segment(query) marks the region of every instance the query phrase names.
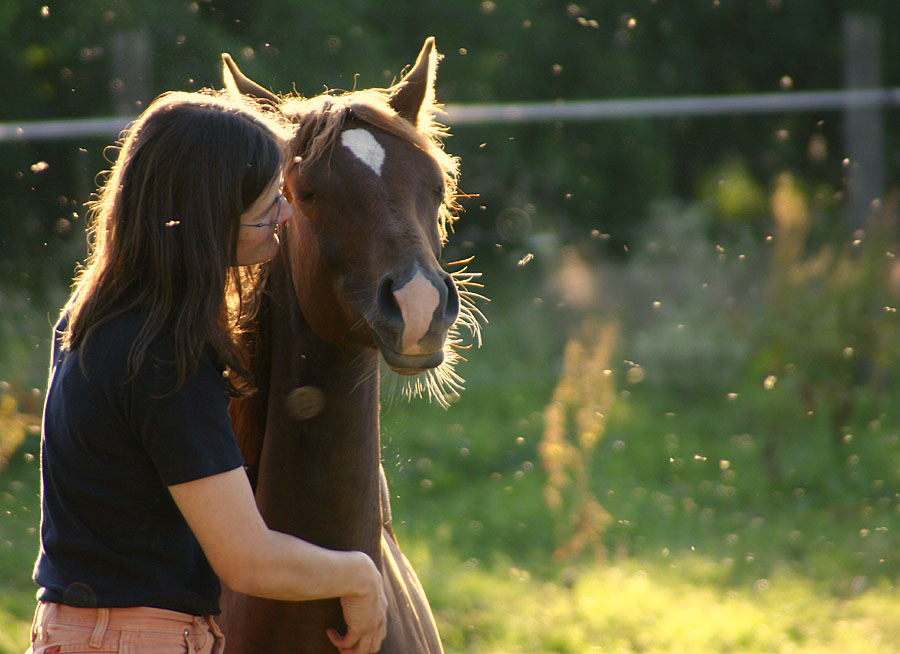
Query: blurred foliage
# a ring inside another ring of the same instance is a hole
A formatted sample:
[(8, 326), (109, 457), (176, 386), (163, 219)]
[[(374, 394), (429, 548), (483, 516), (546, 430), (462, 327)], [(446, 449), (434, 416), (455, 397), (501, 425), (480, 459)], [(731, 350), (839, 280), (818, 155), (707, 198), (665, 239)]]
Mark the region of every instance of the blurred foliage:
[(594, 450), (604, 435), (606, 418), (615, 396), (615, 385), (610, 367), (617, 337), (617, 323), (609, 322), (601, 326), (594, 319), (583, 324), (581, 337), (570, 339), (565, 348), (561, 376), (550, 403), (544, 411), (545, 430), (539, 448), (540, 459), (547, 477), (544, 496), (550, 510), (557, 518), (557, 546), (552, 556), (557, 562), (576, 560), (588, 550), (598, 562), (606, 560), (607, 553), (603, 543), (603, 535), (612, 518), (592, 492)]
[(808, 245), (812, 219), (806, 196), (789, 174), (779, 176), (772, 199), (773, 231), (766, 292), (766, 312), (756, 326), (753, 343), (755, 374), (764, 379), (768, 391), (781, 381), (802, 401), (797, 404), (809, 415), (822, 411), (830, 427), (833, 449), (839, 450), (850, 429), (848, 422), (863, 395), (877, 397), (894, 385), (900, 360), (900, 344), (896, 337), (900, 323), (897, 313), (900, 296), (900, 275), (897, 210), (895, 198), (872, 215), (868, 230), (858, 230), (848, 241), (827, 243), (811, 250)]
[[(237, 0), (86, 0), (74, 4), (7, 0), (0, 9), (0, 64), (8, 92), (0, 95), (0, 122), (138, 113), (153, 97), (167, 90), (221, 86), (219, 53), (230, 51), (249, 75), (275, 91), (312, 96), (328, 88), (386, 86), (413, 60), (425, 36), (434, 35), (445, 58), (438, 73), (438, 100), (447, 103), (515, 102), (767, 92), (840, 88), (843, 83), (842, 18), (848, 11), (871, 13), (882, 20), (881, 74), (887, 87), (900, 77), (899, 43), (887, 38), (888, 27), (900, 21), (900, 4), (886, 0), (629, 1), (587, 2), (436, 0), (392, 3), (390, 11), (374, 2), (300, 4), (289, 0), (264, 0), (251, 4)], [(554, 246), (575, 245), (588, 257), (620, 253), (640, 236), (652, 206), (662, 200), (704, 201), (721, 220), (751, 221), (760, 215), (766, 184), (784, 169), (815, 189), (824, 224), (832, 226), (840, 215), (845, 179), (840, 113), (820, 111), (795, 114), (576, 122), (548, 124), (457, 126), (447, 148), (463, 160), (462, 190), (477, 197), (465, 201), (466, 214), (447, 252), (447, 261), (491, 254), (497, 245), (518, 256), (551, 254)], [(77, 261), (84, 257), (84, 203), (95, 189), (95, 175), (109, 166), (102, 152), (115, 138), (78, 138), (59, 142), (0, 143), (0, 294), (29, 326), (51, 323)], [(900, 170), (896, 111), (886, 113), (887, 179)]]
[[(701, 206), (656, 205), (644, 235), (622, 260), (598, 267), (571, 248), (560, 250), (552, 263), (536, 259), (524, 265), (502, 249), (488, 259), (488, 278), (504, 279), (504, 290), (491, 302), (483, 349), (470, 352), (460, 369), (468, 388), (448, 409), (386, 395), (382, 415), (384, 459), (391, 489), (395, 528), (424, 581), (450, 652), (580, 652), (597, 645), (616, 651), (680, 652), (689, 643), (700, 650), (763, 652), (779, 647), (798, 652), (896, 650), (895, 590), (900, 574), (900, 419), (890, 404), (900, 385), (888, 364), (893, 346), (876, 338), (863, 347), (861, 333), (891, 334), (895, 277), (896, 209), (888, 202), (867, 231), (825, 243), (814, 234), (815, 204), (796, 178), (780, 175), (771, 185), (769, 216), (727, 230)], [(29, 437), (0, 477), (0, 496), (7, 518), (0, 522), (0, 573), (0, 624), (10, 614), (11, 633), (26, 634), (34, 594), (27, 572), (37, 544), (37, 438)], [(818, 397), (811, 409), (805, 385), (846, 383), (854, 395), (836, 442), (829, 402)], [(604, 521), (578, 521), (590, 506), (602, 506)], [(560, 457), (541, 455), (549, 434), (558, 441)], [(561, 491), (562, 506), (546, 503), (547, 487)], [(617, 602), (595, 602), (614, 593)], [(594, 566), (599, 550), (607, 561)], [(553, 561), (554, 550), (569, 555)]]
[[(39, 438), (32, 426), (40, 422), (31, 415), (13, 415), (9, 410), (12, 405), (9, 388), (0, 388), (0, 445), (8, 455), (12, 447), (16, 445), (15, 454), (0, 462), (0, 651), (4, 654), (17, 654), (26, 650), (35, 604), (35, 586), (30, 576), (38, 549), (38, 533), (40, 514), (38, 467), (39, 453)], [(24, 441), (19, 438), (23, 427), (27, 428)], [(32, 403), (28, 401), (18, 405), (22, 408)]]
[(668, 557), (674, 542), (722, 559), (737, 577), (761, 575), (780, 565), (818, 576), (829, 570), (831, 591), (842, 593), (900, 575), (900, 558), (896, 556), (897, 498), (900, 494), (900, 423), (892, 402), (900, 388), (898, 330), (898, 210), (892, 201), (873, 213), (867, 229), (823, 241), (812, 233), (816, 218), (808, 191), (787, 172), (773, 181), (770, 220), (724, 231), (699, 208), (658, 207), (647, 234), (625, 264), (600, 271), (600, 286), (619, 286), (606, 303), (621, 319), (617, 377), (623, 381), (608, 414), (604, 444), (594, 460), (594, 492), (614, 519), (603, 538), (609, 551)]
[[(6, 382), (0, 382), (0, 473), (20, 449), (28, 433), (35, 433), (39, 432), (40, 419), (36, 414), (35, 410), (40, 408), (35, 406), (34, 397), (23, 407), (13, 395), (10, 384)], [(31, 412), (26, 413), (30, 407)]]
[[(636, 245), (619, 261), (597, 266), (570, 249), (562, 249), (552, 264), (497, 255), (492, 277), (503, 277), (505, 290), (492, 304), (484, 351), (474, 352), (461, 370), (470, 387), (443, 418), (418, 404), (385, 413), (385, 449), (397, 513), (413, 516), (403, 530), (478, 563), (507, 555), (520, 566), (547, 574), (554, 550), (572, 555), (557, 559), (577, 566), (602, 554), (614, 563), (631, 557), (660, 563), (685, 554), (709, 557), (733, 583), (749, 583), (787, 569), (818, 580), (830, 592), (845, 597), (900, 578), (896, 531), (900, 530), (900, 418), (892, 408), (900, 383), (897, 377), (897, 207), (887, 201), (864, 232), (825, 239), (812, 228), (817, 218), (812, 192), (787, 173), (772, 181), (768, 214), (751, 223), (722, 225), (701, 205), (656, 204)], [(617, 324), (614, 346), (581, 324)]]
[[(698, 636), (698, 649), (770, 651), (788, 641), (798, 651), (821, 651), (824, 643), (871, 627), (890, 640), (889, 596), (900, 575), (900, 418), (896, 412), (900, 278), (897, 203), (889, 191), (861, 232), (843, 220), (847, 170), (840, 112), (814, 111), (792, 114), (455, 127), (446, 149), (462, 158), (464, 212), (445, 254), (448, 262), (475, 255), (491, 299), (483, 347), (459, 368), (469, 387), (450, 409), (386, 397), (382, 436), (397, 529), (416, 556), (452, 651), (580, 651), (600, 637), (610, 650), (674, 651), (671, 634)], [(430, 34), (445, 57), (438, 74), (438, 100), (449, 104), (806, 91), (843, 86), (842, 16), (852, 10), (882, 18), (882, 85), (899, 85), (900, 42), (886, 38), (900, 19), (900, 4), (890, 0), (657, 0), (578, 3), (444, 0), (383, 4), (353, 0), (343, 3), (91, 0), (57, 5), (10, 0), (0, 4), (0, 60), (9, 92), (0, 95), (0, 121), (112, 115), (124, 101), (133, 115), (160, 91), (220, 85), (219, 54), (229, 50), (249, 75), (272, 90), (313, 95), (327, 88), (383, 86), (396, 79)], [(35, 416), (46, 368), (48, 332), (84, 246), (82, 212), (110, 139), (74, 139), (59, 143), (0, 143), (0, 356), (1, 404)], [(0, 608), (26, 620), (33, 592), (25, 570), (33, 557), (37, 483), (34, 440), (26, 438), (4, 473), (0, 495), (10, 520), (0, 521), (1, 565), (16, 573), (0, 591)], [(634, 569), (623, 583), (616, 568), (633, 558), (655, 570), (679, 570), (728, 594), (717, 598), (652, 586)], [(885, 178), (894, 181), (900, 172), (900, 115), (885, 110)], [(512, 611), (534, 616), (552, 600), (551, 623), (537, 636), (508, 618)], [(583, 579), (580, 553), (609, 558), (603, 578)], [(590, 324), (616, 324), (615, 342), (580, 331)], [(624, 589), (629, 599), (599, 607), (586, 601)], [(145, 45), (147, 57), (122, 73), (115, 66)], [(691, 617), (668, 623), (655, 597)], [(554, 550), (569, 553), (564, 571), (551, 559)], [(727, 625), (714, 633), (692, 630), (698, 623)], [(838, 618), (853, 629), (829, 630)]]
[[(629, 1), (591, 2), (436, 0), (393, 3), (389, 12), (375, 2), (300, 4), (286, 0), (262, 0), (251, 5), (239, 0), (160, 0), (152, 3), (118, 0), (54, 3), (8, 0), (0, 10), (0, 65), (8, 92), (0, 95), (0, 121), (134, 114), (165, 90), (221, 86), (219, 52), (231, 51), (250, 76), (278, 92), (313, 95), (327, 88), (383, 86), (397, 79), (426, 36), (433, 34), (446, 57), (439, 73), (438, 98), (445, 103), (517, 102), (827, 89), (842, 87), (842, 18), (848, 10), (880, 16), (884, 32), (881, 62), (885, 86), (896, 82), (900, 73), (899, 44), (886, 37), (888, 27), (900, 21), (900, 4), (884, 0)], [(610, 243), (626, 243), (636, 235), (651, 202), (672, 197), (692, 199), (719, 166), (741, 171), (742, 186), (718, 197), (730, 216), (758, 209), (756, 187), (786, 168), (803, 180), (842, 190), (840, 115), (828, 111), (778, 115), (501, 126), (460, 126), (448, 149), (464, 158), (463, 190), (481, 197), (467, 203), (471, 220), (455, 250), (479, 250), (551, 231), (568, 244), (585, 239), (592, 229), (611, 236)], [(69, 281), (74, 262), (83, 254), (82, 205), (94, 188), (93, 176), (106, 166), (101, 152), (112, 138), (0, 145), (0, 216), (4, 253), (0, 265), (3, 280), (35, 290)], [(504, 233), (495, 222), (510, 208), (525, 210), (531, 218), (525, 232)], [(887, 152), (898, 153), (896, 115), (887, 120)], [(900, 154), (890, 155), (888, 178), (900, 168)], [(828, 152), (828, 156), (810, 156), (810, 143)]]

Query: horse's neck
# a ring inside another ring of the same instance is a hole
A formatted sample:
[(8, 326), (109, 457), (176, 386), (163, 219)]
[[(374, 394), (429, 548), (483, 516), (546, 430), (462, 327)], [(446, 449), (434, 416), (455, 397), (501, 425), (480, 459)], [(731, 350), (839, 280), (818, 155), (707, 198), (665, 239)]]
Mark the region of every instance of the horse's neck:
[(289, 278), (277, 265), (272, 270), (273, 301), (269, 316), (271, 335), (271, 365), (265, 435), (260, 460), (256, 499), (270, 527), (334, 549), (362, 549), (376, 558), (380, 550), (381, 518), (379, 479), (380, 457), (379, 428), (379, 360), (376, 350), (340, 347), (318, 337), (312, 330), (296, 301)]

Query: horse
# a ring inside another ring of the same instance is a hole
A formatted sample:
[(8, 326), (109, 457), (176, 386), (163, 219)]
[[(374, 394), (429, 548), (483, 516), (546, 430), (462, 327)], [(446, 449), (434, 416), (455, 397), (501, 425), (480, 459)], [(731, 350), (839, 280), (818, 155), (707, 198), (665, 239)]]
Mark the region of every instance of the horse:
[[(461, 346), (460, 327), (466, 327), (480, 342), (475, 272), (446, 272), (438, 261), (457, 214), (458, 160), (442, 150), (446, 129), (435, 120), (434, 79), (438, 58), (433, 38), (428, 38), (412, 68), (390, 88), (324, 94), (308, 99), (278, 96), (246, 77), (227, 54), (223, 54), (223, 72), (228, 90), (267, 104), (295, 126), (286, 161), (283, 191), (295, 210), (294, 218), (282, 228), (280, 253), (268, 265), (267, 298), (255, 332), (253, 372), (260, 389), (251, 396), (232, 399), (230, 413), (260, 510), (269, 527), (331, 549), (366, 551), (382, 572), (389, 604), (387, 633), (381, 654), (437, 654), (443, 651), (435, 620), (420, 582), (400, 548), (392, 527), (389, 496), (382, 464), (379, 427), (380, 359), (400, 375), (432, 374), (413, 384), (413, 391), (428, 391), (440, 402), (460, 389), (461, 379), (451, 370)], [(277, 654), (333, 654), (335, 650), (325, 634), (329, 626), (345, 631), (339, 599), (304, 602), (284, 602), (246, 596), (223, 588), (220, 622), (231, 652)]]

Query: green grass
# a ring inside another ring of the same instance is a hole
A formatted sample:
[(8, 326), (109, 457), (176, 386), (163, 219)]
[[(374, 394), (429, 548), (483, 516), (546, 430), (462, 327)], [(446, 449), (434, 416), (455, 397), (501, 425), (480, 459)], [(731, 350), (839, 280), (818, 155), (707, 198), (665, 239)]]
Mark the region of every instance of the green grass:
[(687, 555), (646, 567), (637, 559), (564, 571), (564, 580), (539, 577), (513, 565), (486, 567), (431, 557), (423, 547), (409, 548), (430, 597), (449, 654), (530, 654), (641, 653), (694, 654), (698, 652), (743, 654), (900, 652), (900, 605), (890, 587), (874, 588), (848, 600), (829, 597), (815, 581), (786, 572), (740, 585), (731, 585), (727, 568), (698, 555)]
[[(601, 560), (586, 556), (559, 562), (551, 557), (571, 517), (549, 509), (544, 499), (547, 478), (539, 454), (546, 409), (561, 373), (563, 345), (574, 331), (566, 315), (531, 289), (528, 270), (489, 306), (484, 349), (469, 353), (460, 371), (467, 379), (467, 391), (448, 411), (420, 399), (409, 404), (387, 390), (383, 416), (383, 457), (391, 489), (396, 530), (428, 593), (449, 654), (572, 653), (772, 653), (846, 654), (900, 651), (900, 601), (895, 597), (900, 565), (900, 418), (892, 413), (893, 386), (860, 393), (842, 440), (836, 443), (822, 414), (799, 411), (788, 377), (766, 390), (755, 376), (737, 377), (721, 392), (696, 382), (689, 394), (674, 393), (654, 384), (653, 359), (642, 359), (648, 379), (628, 378), (630, 334), (623, 335), (622, 350), (610, 364), (618, 390), (603, 432), (591, 455), (589, 489), (613, 518), (602, 534)], [(38, 495), (36, 435), (29, 434), (0, 475), (0, 654), (17, 654), (24, 649), (35, 599), (30, 573), (37, 549)], [(10, 416), (0, 427), (0, 453), (12, 434)]]
[[(869, 587), (858, 579), (855, 591), (836, 596), (828, 579), (796, 572), (784, 564), (768, 571), (767, 577), (734, 577), (733, 564), (688, 550), (643, 557), (630, 556), (607, 563), (582, 563), (563, 568), (545, 563), (532, 570), (498, 546), (487, 557), (468, 556), (481, 550), (455, 546), (454, 541), (477, 542), (462, 515), (443, 515), (436, 532), (427, 536), (408, 518), (408, 504), (401, 499), (394, 510), (407, 516), (398, 527), (404, 548), (419, 573), (429, 595), (448, 654), (643, 653), (692, 654), (702, 652), (845, 654), (900, 651), (900, 604), (890, 583), (882, 579)], [(0, 493), (4, 515), (0, 525), (0, 653), (19, 654), (25, 648), (35, 592), (28, 577), (36, 549), (37, 481), (34, 437), (29, 439), (0, 476)], [(476, 483), (479, 495), (490, 505), (511, 493), (495, 479)], [(463, 534), (455, 536), (450, 524), (461, 521)], [(489, 523), (473, 533), (491, 532), (495, 526)], [(508, 537), (501, 522), (498, 528), (501, 537)], [(491, 510), (473, 512), (483, 519)], [(531, 550), (528, 557), (539, 563), (539, 557)]]
[[(24, 441), (5, 467), (0, 468), (0, 654), (19, 654), (26, 649), (35, 603), (35, 587), (31, 579), (32, 567), (38, 551), (38, 529), (40, 511), (38, 469), (38, 439), (33, 435)], [(6, 437), (11, 433), (9, 422), (0, 420), (0, 429)]]

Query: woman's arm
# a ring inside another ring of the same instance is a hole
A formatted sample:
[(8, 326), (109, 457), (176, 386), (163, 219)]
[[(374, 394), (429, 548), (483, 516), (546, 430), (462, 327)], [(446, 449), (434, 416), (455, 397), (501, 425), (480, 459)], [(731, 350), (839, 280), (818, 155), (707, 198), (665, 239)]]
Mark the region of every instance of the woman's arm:
[(386, 601), (381, 573), (365, 553), (328, 550), (291, 536), (271, 530), (266, 526), (256, 506), (246, 474), (239, 469), (168, 487), (172, 496), (198, 540), (214, 570), (229, 587), (241, 593), (280, 600), (299, 601), (340, 597), (348, 632), (343, 638), (334, 630), (329, 630), (329, 638), (341, 651), (362, 654), (376, 652), (386, 632)]

